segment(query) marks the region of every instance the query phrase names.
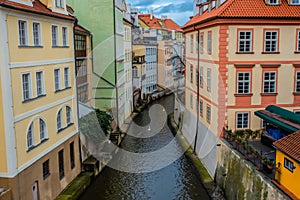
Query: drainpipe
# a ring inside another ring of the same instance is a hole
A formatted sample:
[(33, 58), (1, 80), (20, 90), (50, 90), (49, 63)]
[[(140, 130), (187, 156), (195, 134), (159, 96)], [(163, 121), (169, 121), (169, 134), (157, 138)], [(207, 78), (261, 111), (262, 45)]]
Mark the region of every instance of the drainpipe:
[[(195, 49), (198, 49), (197, 54), (197, 72), (195, 72), (199, 74), (196, 74), (197, 75), (197, 79), (198, 79), (196, 84), (197, 86), (197, 103), (196, 114), (197, 118), (196, 125), (196, 132), (194, 146), (194, 153), (197, 154), (196, 151), (197, 143), (198, 133), (199, 117), (199, 109), (200, 111), (199, 107), (200, 103), (199, 94), (200, 87), (199, 82), (200, 75), (199, 77), (200, 60), (199, 62), (200, 57), (200, 53), (199, 44), (197, 44), (197, 48)], [(199, 40), (200, 34), (199, 29), (196, 29), (194, 25), (194, 30), (197, 30), (197, 37), (199, 39), (195, 41), (201, 41)]]

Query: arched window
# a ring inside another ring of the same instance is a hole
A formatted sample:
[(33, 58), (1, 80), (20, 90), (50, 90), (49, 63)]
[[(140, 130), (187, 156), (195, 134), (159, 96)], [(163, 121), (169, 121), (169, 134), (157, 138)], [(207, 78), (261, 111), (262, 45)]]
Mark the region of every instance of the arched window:
[(57, 115), (57, 130), (60, 131), (58, 130), (62, 129), (62, 110), (59, 110), (58, 114)]
[(39, 119), (40, 133), (40, 138), (41, 142), (46, 139), (47, 139), (46, 124), (44, 121), (45, 120)]
[(32, 148), (34, 143), (33, 128), (33, 123), (30, 124), (32, 125), (30, 125), (28, 130), (27, 133), (27, 147), (28, 149)]
[(66, 107), (66, 113), (67, 125), (72, 124), (72, 116), (71, 107), (67, 106)]

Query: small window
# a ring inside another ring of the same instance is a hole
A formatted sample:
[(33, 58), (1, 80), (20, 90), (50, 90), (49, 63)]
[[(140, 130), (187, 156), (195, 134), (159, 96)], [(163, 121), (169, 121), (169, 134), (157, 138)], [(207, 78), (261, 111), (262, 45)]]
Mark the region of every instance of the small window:
[(59, 167), (58, 165), (59, 169), (59, 178), (60, 180), (65, 177), (63, 176), (65, 175), (64, 172), (64, 151), (62, 150), (58, 152), (58, 161)]
[(210, 53), (212, 52), (212, 32), (210, 32), (212, 31), (208, 32), (207, 43), (207, 52)]
[(44, 95), (44, 80), (43, 73), (41, 70), (40, 72), (36, 72), (36, 84), (37, 96), (41, 96)]
[(49, 160), (45, 161), (42, 165), (43, 169), (43, 179), (45, 179), (50, 176), (50, 173)]
[(19, 35), (19, 44), (20, 46), (24, 46), (28, 45), (27, 32), (27, 22), (22, 20), (20, 20), (18, 21), (18, 25), (19, 31), (18, 29)]
[(200, 33), (199, 44), (199, 49), (200, 53), (203, 53), (203, 47), (204, 49), (203, 45), (204, 41), (204, 37), (203, 32), (201, 35)]
[(26, 74), (22, 74), (22, 82), (23, 96), (23, 100), (25, 101), (30, 99), (31, 97), (31, 82), (30, 73), (24, 73)]
[(295, 92), (300, 93), (300, 71), (297, 71), (296, 73), (295, 82), (296, 82), (295, 85), (296, 83), (295, 88)]
[(54, 72), (54, 79), (55, 87), (55, 91), (59, 91), (61, 87), (60, 76), (60, 69), (55, 69)]
[(58, 131), (62, 129), (62, 110), (60, 110), (57, 115), (57, 129)]
[(200, 71), (196, 70), (196, 78), (195, 76), (196, 80), (194, 81), (196, 81), (196, 85), (200, 84), (199, 83), (199, 72)]
[(72, 124), (72, 117), (71, 108), (68, 106), (66, 106), (66, 117), (68, 126), (70, 124)]
[(40, 23), (33, 23), (33, 36), (34, 46), (41, 46), (41, 36)]
[(68, 31), (67, 27), (62, 27), (62, 34), (63, 46), (67, 46), (68, 44)]
[(52, 46), (58, 46), (58, 27), (56, 25), (52, 25)]
[(284, 167), (288, 169), (289, 171), (294, 172), (292, 171), (296, 168), (295, 167), (292, 161), (286, 158), (284, 158)]
[(211, 71), (209, 68), (207, 71), (207, 90), (210, 91), (211, 91)]
[(236, 116), (236, 128), (239, 129), (245, 129), (249, 128), (249, 113), (245, 112), (246, 113), (237, 113)]
[(207, 111), (206, 114), (206, 118), (208, 123), (212, 122), (211, 121), (211, 106), (209, 105), (207, 105), (206, 110)]
[(58, 8), (64, 8), (63, 0), (55, 0), (55, 6)]
[(28, 129), (27, 134), (27, 148), (29, 149), (33, 147), (34, 145), (34, 139), (33, 128), (33, 124), (31, 124)]
[(239, 72), (238, 75), (238, 80), (237, 91), (238, 89), (237, 93), (240, 94), (249, 94), (250, 92), (250, 73), (248, 72)]
[(190, 69), (190, 82), (193, 83), (193, 66), (191, 64)]
[(64, 68), (64, 80), (65, 88), (71, 87), (70, 86), (70, 72), (69, 67), (65, 67), (67, 68)]
[(270, 5), (277, 5), (278, 4), (278, 0), (268, 0), (270, 1)]
[(190, 94), (190, 106), (192, 110), (193, 108), (193, 96), (194, 95)]
[(39, 120), (40, 132), (40, 138), (41, 142), (45, 140), (46, 138), (47, 140), (46, 126), (45, 122), (41, 119)]
[(266, 31), (265, 34), (264, 51), (267, 52), (278, 52), (278, 31)]
[(251, 52), (252, 50), (252, 31), (239, 31), (238, 34), (238, 51), (241, 52)]
[(300, 52), (300, 30), (298, 31), (297, 32), (297, 51)]
[(292, 5), (300, 5), (300, 0), (293, 0), (291, 1)]
[(201, 116), (203, 116), (203, 100), (200, 100), (199, 111)]
[(201, 67), (199, 73), (199, 83), (200, 87), (203, 87), (203, 67)]
[(190, 37), (190, 53), (193, 53), (194, 45), (194, 37), (192, 34)]
[(74, 146), (74, 142), (73, 142), (71, 143), (70, 144), (70, 159), (71, 169), (74, 169), (75, 167), (75, 161)]
[(263, 88), (263, 92), (266, 93), (276, 93), (276, 72), (264, 72), (264, 79), (263, 84), (264, 84)]

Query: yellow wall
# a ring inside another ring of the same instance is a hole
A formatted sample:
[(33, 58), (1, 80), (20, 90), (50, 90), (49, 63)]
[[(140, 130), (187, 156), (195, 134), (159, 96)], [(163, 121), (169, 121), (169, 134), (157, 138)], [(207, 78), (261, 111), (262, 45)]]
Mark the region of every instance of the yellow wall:
[[(280, 171), (280, 175), (277, 174), (277, 178), (276, 176), (278, 182), (285, 187), (291, 192), (296, 195), (296, 197), (300, 199), (299, 181), (300, 177), (300, 164), (296, 162), (296, 161), (285, 155), (285, 154), (278, 150), (276, 150), (276, 163), (280, 162), (281, 164)], [(294, 172), (289, 171), (288, 169), (284, 167), (284, 158), (286, 158), (293, 162), (293, 163), (296, 168), (292, 171)]]
[(3, 107), (1, 107), (6, 105), (3, 105), (2, 96), (2, 91), (1, 80), (0, 82), (0, 116), (0, 164), (0, 173), (4, 173), (7, 172), (6, 152), (6, 146), (5, 142), (6, 136), (5, 138), (4, 122)]

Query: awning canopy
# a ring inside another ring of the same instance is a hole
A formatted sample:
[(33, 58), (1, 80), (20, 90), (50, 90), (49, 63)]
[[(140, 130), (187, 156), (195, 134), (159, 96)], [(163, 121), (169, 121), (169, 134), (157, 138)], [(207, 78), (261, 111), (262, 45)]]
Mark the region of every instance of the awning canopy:
[[(265, 121), (278, 127), (284, 130), (289, 133), (293, 133), (299, 130), (300, 130), (300, 124), (294, 122), (298, 119), (293, 119), (293, 121), (289, 120), (290, 118), (294, 116), (292, 112), (279, 108), (281, 109), (276, 109), (276, 107), (272, 106), (271, 109), (268, 110), (268, 106), (265, 110), (256, 111), (255, 114), (257, 116), (261, 118)], [(278, 112), (274, 113), (270, 111), (269, 110), (272, 110), (273, 109), (274, 109)]]

